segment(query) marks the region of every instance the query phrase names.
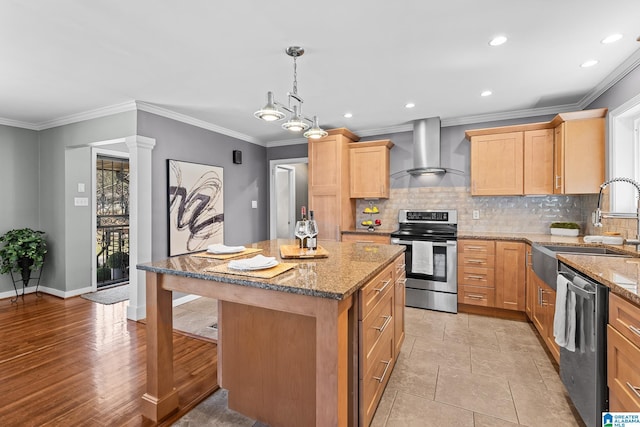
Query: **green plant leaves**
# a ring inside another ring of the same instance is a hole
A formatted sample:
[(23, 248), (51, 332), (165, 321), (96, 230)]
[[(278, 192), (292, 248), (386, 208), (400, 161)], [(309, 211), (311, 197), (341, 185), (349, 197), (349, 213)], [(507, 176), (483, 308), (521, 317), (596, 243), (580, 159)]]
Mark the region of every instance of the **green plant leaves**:
[(44, 232), (33, 230), (29, 228), (11, 230), (0, 237), (0, 243), (5, 243), (0, 249), (0, 273), (21, 272), (18, 263), (21, 258), (27, 258), (33, 260), (33, 264), (30, 266), (31, 270), (37, 270), (44, 264), (44, 257), (47, 252), (47, 246), (44, 237)]

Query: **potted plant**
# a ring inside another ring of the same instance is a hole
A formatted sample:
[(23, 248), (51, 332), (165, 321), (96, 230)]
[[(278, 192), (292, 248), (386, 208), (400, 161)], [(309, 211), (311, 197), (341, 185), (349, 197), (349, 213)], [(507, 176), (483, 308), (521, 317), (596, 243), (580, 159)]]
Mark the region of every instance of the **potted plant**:
[(44, 232), (33, 230), (29, 228), (11, 230), (0, 237), (0, 243), (5, 243), (0, 249), (0, 273), (19, 272), (22, 278), (23, 286), (27, 286), (29, 282), (32, 270), (36, 270), (42, 267), (47, 249), (46, 242), (44, 238)]
[(124, 252), (118, 251), (109, 255), (107, 259), (107, 264), (112, 270), (112, 280), (122, 279), (124, 270), (128, 267), (129, 263), (129, 255)]
[(578, 236), (580, 228), (580, 226), (573, 222), (555, 222), (550, 225), (550, 231), (552, 235), (573, 236)]
[(107, 266), (100, 266), (97, 270), (97, 281), (99, 282), (103, 282), (110, 281), (111, 279), (111, 273), (112, 275), (111, 269)]

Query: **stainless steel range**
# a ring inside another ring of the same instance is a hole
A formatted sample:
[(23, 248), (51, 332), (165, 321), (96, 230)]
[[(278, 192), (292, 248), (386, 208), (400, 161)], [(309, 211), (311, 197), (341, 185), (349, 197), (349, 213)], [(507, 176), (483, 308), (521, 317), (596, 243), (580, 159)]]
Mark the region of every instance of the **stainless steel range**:
[(443, 311), (457, 314), (457, 210), (410, 210), (402, 209), (398, 215), (399, 229), (391, 234), (391, 243), (406, 246), (405, 256), (407, 277), (406, 288), (406, 306)]

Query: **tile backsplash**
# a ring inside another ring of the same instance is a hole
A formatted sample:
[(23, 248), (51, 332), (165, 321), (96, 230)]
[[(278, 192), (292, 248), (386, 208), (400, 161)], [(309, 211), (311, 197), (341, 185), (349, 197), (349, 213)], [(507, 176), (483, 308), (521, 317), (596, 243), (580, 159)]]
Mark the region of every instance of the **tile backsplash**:
[[(374, 201), (381, 213), (375, 217), (381, 220), (383, 229), (396, 229), (398, 225), (397, 216), (398, 209), (457, 209), (459, 231), (474, 232), (511, 232), (548, 233), (550, 224), (557, 221), (578, 223), (581, 227), (580, 234), (599, 234), (599, 230), (594, 233), (591, 223), (591, 213), (595, 210), (597, 203), (597, 195), (557, 195), (535, 196), (471, 196), (469, 187), (422, 187), (414, 188), (391, 189), (390, 198)], [(358, 199), (356, 204), (357, 216), (357, 228), (366, 228), (359, 225), (362, 220), (370, 219), (368, 215), (362, 213), (369, 204), (368, 200)], [(473, 221), (472, 214), (474, 210), (479, 210), (479, 219)]]

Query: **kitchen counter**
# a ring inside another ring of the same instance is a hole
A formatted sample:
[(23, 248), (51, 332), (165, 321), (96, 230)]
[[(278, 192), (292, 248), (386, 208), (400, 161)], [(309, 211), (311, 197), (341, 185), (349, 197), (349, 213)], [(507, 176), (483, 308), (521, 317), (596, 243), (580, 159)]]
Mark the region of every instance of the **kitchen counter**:
[[(341, 300), (351, 295), (405, 250), (403, 246), (382, 245), (373, 247), (360, 244), (343, 244), (339, 242), (323, 241), (319, 244), (329, 252), (329, 257), (314, 259), (281, 259), (279, 249), (281, 245), (296, 244), (295, 240), (279, 239), (244, 245), (248, 248), (259, 248), (263, 250), (255, 254), (274, 257), (281, 262), (299, 264), (294, 269), (270, 279), (263, 279), (231, 274), (217, 273), (205, 271), (206, 268), (229, 262), (189, 255), (178, 256), (155, 262), (138, 265), (138, 269), (151, 272), (232, 284), (318, 297)], [(310, 267), (314, 274), (309, 274)]]
[(502, 240), (521, 241), (531, 244), (543, 244), (586, 246), (602, 246), (631, 256), (634, 258), (611, 257), (596, 255), (558, 254), (558, 259), (595, 280), (609, 287), (613, 293), (617, 294), (640, 307), (640, 295), (638, 288), (640, 277), (640, 253), (635, 245), (609, 245), (598, 243), (584, 243), (582, 236), (575, 237), (557, 236), (546, 234), (518, 233), (483, 232), (458, 232), (458, 239), (465, 239)]
[(326, 259), (282, 260), (278, 250), (282, 244), (294, 244), (294, 240), (270, 240), (244, 246), (262, 249), (262, 255), (275, 257), (283, 262), (295, 264), (295, 268), (270, 279), (256, 278), (226, 273), (209, 272), (204, 269), (229, 262), (186, 255), (136, 266), (146, 272), (147, 346), (147, 379), (146, 392), (142, 398), (142, 413), (153, 421), (163, 420), (178, 408), (179, 401), (173, 378), (172, 292), (181, 292), (218, 299), (218, 371), (219, 385), (228, 391), (228, 408), (270, 425), (294, 426), (298, 425), (345, 426), (358, 418), (357, 385), (359, 357), (358, 346), (359, 289), (389, 267), (404, 250), (402, 246), (331, 242), (319, 243), (330, 253)]

